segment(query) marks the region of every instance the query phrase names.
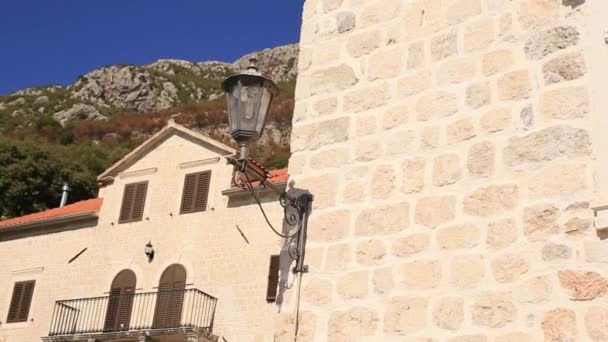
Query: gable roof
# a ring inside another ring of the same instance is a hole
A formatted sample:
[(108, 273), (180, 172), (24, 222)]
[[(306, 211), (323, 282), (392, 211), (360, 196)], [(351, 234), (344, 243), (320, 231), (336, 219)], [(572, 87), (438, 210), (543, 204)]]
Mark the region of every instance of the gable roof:
[(128, 168), (169, 138), (175, 135), (179, 136), (193, 142), (204, 146), (210, 150), (222, 156), (232, 155), (237, 152), (230, 147), (175, 123), (174, 119), (169, 119), (166, 126), (137, 147), (97, 177), (98, 180), (108, 177), (113, 177)]
[(0, 221), (0, 232), (5, 229), (40, 224), (48, 224), (56, 222), (79, 218), (96, 217), (100, 209), (103, 202), (103, 198), (96, 198), (77, 202), (64, 206), (22, 216)]

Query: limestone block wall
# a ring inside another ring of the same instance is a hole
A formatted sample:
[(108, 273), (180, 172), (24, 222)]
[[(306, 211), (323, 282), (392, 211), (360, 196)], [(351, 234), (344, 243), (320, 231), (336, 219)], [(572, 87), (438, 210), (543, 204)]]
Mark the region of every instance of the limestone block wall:
[[(521, 341), (608, 341), (608, 242), (602, 241), (593, 225), (593, 205), (606, 191), (606, 130), (602, 130), (605, 71), (604, 21), (608, 8), (602, 1), (568, 0), (306, 0), (304, 7), (290, 172), (296, 187), (308, 189), (316, 196), (310, 224), (307, 257), (311, 270), (302, 283), (298, 341), (448, 341), (452, 342)], [(289, 309), (281, 317), (283, 324), (275, 333), (277, 340), (293, 340), (297, 291), (290, 290)]]

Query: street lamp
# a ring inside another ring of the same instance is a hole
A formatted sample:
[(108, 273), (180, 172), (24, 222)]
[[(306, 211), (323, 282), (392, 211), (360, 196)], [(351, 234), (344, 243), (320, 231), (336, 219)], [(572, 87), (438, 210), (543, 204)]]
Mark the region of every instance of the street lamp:
[[(260, 73), (257, 67), (257, 59), (251, 58), (248, 68), (224, 80), (222, 87), (226, 94), (230, 134), (240, 147), (240, 157), (227, 157), (228, 162), (235, 167), (235, 176), (237, 171), (243, 173), (245, 180), (245, 184), (240, 184), (247, 187), (261, 209), (268, 224), (277, 235), (287, 239), (296, 238), (295, 244), (289, 245), (289, 253), (296, 262), (293, 272), (300, 273), (307, 272), (307, 267), (304, 263), (304, 256), (307, 226), (308, 218), (313, 197), (308, 191), (294, 189), (288, 193), (267, 181), (267, 174), (259, 167), (253, 163), (248, 163), (249, 147), (261, 137), (270, 109), (273, 98), (278, 95), (279, 90), (275, 82)], [(280, 195), (280, 203), (284, 209), (284, 222), (293, 227), (297, 227), (296, 232), (291, 235), (285, 235), (276, 230), (266, 217), (260, 201), (253, 190), (252, 181), (258, 181), (262, 185), (270, 188)]]
[(248, 68), (234, 75), (229, 76), (221, 85), (226, 94), (230, 134), (239, 145), (241, 159), (247, 159), (250, 144), (258, 140), (263, 131), (273, 98), (277, 96), (280, 91), (274, 81), (258, 72), (257, 64), (257, 59), (251, 58)]

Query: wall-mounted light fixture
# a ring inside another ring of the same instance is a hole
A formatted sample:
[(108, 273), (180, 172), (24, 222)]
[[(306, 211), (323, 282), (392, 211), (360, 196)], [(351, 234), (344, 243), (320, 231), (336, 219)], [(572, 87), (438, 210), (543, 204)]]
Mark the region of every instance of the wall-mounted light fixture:
[(150, 262), (153, 260), (155, 252), (152, 244), (150, 240), (145, 246), (145, 254), (148, 258), (149, 263)]
[[(248, 162), (249, 147), (259, 139), (262, 134), (271, 106), (272, 99), (278, 95), (279, 90), (274, 81), (259, 72), (256, 64), (258, 59), (252, 58), (248, 68), (224, 80), (222, 87), (226, 94), (230, 134), (240, 147), (240, 156), (227, 158), (228, 162), (234, 166), (236, 175), (237, 171), (244, 174), (245, 184), (260, 207), (268, 224), (276, 234), (284, 238), (291, 238), (296, 237), (295, 243), (289, 246), (290, 254), (296, 262), (293, 272), (300, 273), (307, 272), (307, 267), (304, 263), (304, 256), (308, 218), (313, 197), (308, 191), (296, 189), (287, 193), (267, 181), (267, 174), (254, 164)], [(293, 227), (297, 228), (295, 232), (285, 235), (274, 228), (264, 213), (259, 198), (254, 194), (252, 181), (258, 181), (263, 186), (269, 187), (280, 195), (280, 203), (284, 209), (284, 222)]]

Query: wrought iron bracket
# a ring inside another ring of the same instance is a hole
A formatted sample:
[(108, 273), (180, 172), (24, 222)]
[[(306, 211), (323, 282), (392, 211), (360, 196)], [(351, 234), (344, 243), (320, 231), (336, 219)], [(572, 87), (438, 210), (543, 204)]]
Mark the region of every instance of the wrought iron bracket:
[(227, 157), (228, 163), (234, 166), (235, 171), (243, 172), (248, 180), (259, 181), (261, 185), (269, 188), (276, 192), (279, 196), (279, 201), (284, 210), (284, 221), (291, 226), (299, 226), (295, 239), (295, 246), (290, 247), (290, 256), (297, 262), (293, 270), (294, 273), (308, 273), (308, 265), (304, 264), (307, 234), (307, 226), (314, 196), (306, 190), (298, 189), (293, 189), (293, 191), (287, 192), (275, 186), (270, 182), (268, 182), (267, 177), (258, 170), (254, 168), (250, 167), (250, 163), (245, 159), (238, 159), (234, 157)]

